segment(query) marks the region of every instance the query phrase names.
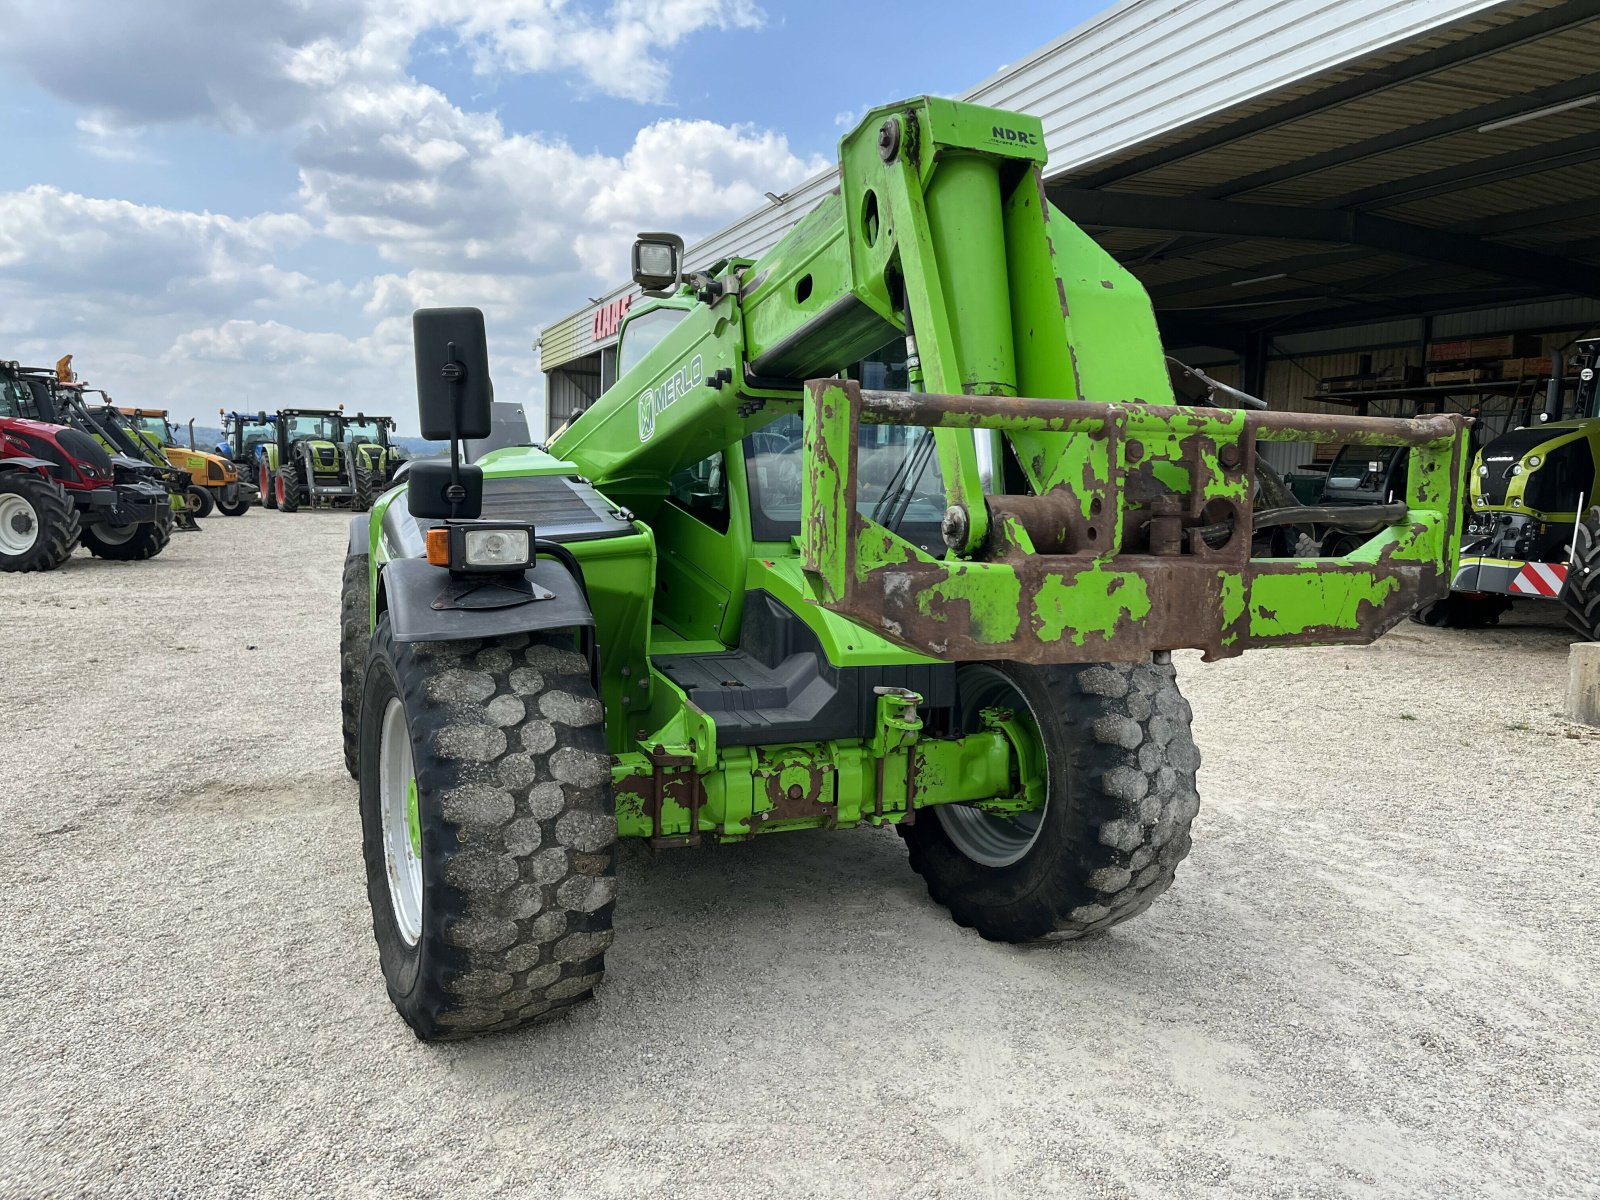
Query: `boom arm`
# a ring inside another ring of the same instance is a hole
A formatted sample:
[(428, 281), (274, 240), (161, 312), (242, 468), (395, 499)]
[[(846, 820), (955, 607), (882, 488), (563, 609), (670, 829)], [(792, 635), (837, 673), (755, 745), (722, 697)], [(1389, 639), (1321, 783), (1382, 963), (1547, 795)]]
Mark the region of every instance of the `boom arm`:
[[(1039, 661), (1134, 659), (1186, 645), (1220, 655), (1275, 641), (1367, 641), (1448, 586), (1455, 552), (1464, 424), (1459, 417), (1416, 423), (1176, 407), (1150, 301), (1137, 281), (1045, 199), (1042, 126), (1034, 118), (924, 97), (875, 110), (841, 144), (841, 187), (758, 261), (725, 263), (668, 303), (688, 310), (681, 324), (552, 444), (609, 495), (662, 495), (668, 477), (805, 403), (804, 563), (815, 600), (911, 648), (947, 658), (1027, 658)], [(1250, 558), (1258, 440), (1364, 441), (1413, 447), (1407, 515), (1346, 559), (1257, 561)], [(946, 496), (945, 558), (933, 558), (855, 510), (855, 439), (862, 422), (932, 427)], [(827, 379), (897, 336), (906, 343), (912, 395), (873, 394)], [(1009, 447), (1008, 494), (984, 494), (973, 430), (995, 430)]]

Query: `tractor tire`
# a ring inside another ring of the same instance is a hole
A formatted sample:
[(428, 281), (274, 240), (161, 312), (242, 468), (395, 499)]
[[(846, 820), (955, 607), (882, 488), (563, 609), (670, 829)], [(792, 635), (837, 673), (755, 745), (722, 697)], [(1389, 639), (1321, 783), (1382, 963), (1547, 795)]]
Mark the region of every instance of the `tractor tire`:
[(1600, 506), (1590, 509), (1575, 533), (1572, 558), (1566, 582), (1560, 597), (1567, 610), (1568, 625), (1586, 641), (1600, 641)]
[(1043, 938), (1072, 939), (1099, 931), (1141, 913), (1172, 884), (1177, 866), (1190, 851), (1190, 825), (1200, 806), (1195, 782), (1200, 756), (1190, 733), (1191, 709), (1179, 691), (1172, 665), (1116, 664), (1037, 666), (999, 662), (967, 664), (957, 669), (963, 721), (971, 728), (982, 708), (1010, 708), (1019, 726), (1035, 736), (1036, 781), (1046, 797), (1043, 810), (1003, 818), (963, 804), (918, 809), (913, 824), (897, 826), (908, 847), (911, 867), (924, 878), (932, 899), (949, 909), (956, 922), (991, 940), (1021, 943)]
[(226, 501), (217, 500), (217, 511), (227, 517), (237, 517), (247, 514), (251, 507), (251, 502), (247, 499), (238, 499), (230, 503)]
[(1442, 599), (1422, 607), (1410, 614), (1413, 622), (1433, 627), (1460, 629), (1476, 629), (1498, 624), (1499, 618), (1513, 607), (1509, 597), (1493, 593), (1467, 593), (1451, 592)]
[(354, 483), (355, 491), (351, 503), (352, 511), (365, 512), (371, 509), (375, 494), (373, 480), (370, 472), (362, 465), (358, 463), (354, 469)]
[(380, 959), (390, 998), (420, 1040), (461, 1038), (550, 1018), (588, 997), (602, 978), (604, 952), (612, 940), (617, 832), (601, 704), (590, 682), (588, 662), (563, 634), (516, 635), (471, 642), (395, 643), (385, 615), (372, 636), (360, 713), (360, 803), (369, 898)]
[(115, 561), (141, 561), (153, 558), (160, 554), (171, 540), (173, 524), (171, 515), (155, 521), (119, 527), (103, 524), (83, 526), (81, 537), (82, 544), (94, 556)]
[(342, 578), (340, 615), (340, 665), (342, 733), (345, 762), (352, 779), (359, 780), (359, 716), (369, 642), (369, 609), (370, 603), (369, 556), (352, 554), (346, 556)]
[(304, 497), (302, 481), (294, 463), (279, 468), (276, 477), (276, 493), (277, 507), (281, 512), (292, 513), (298, 511)]
[(200, 519), (210, 516), (215, 509), (216, 503), (210, 492), (203, 488), (196, 486), (190, 486), (186, 490), (187, 503), (193, 517)]
[(277, 509), (277, 504), (274, 476), (263, 459), (258, 466), (258, 489), (263, 507), (267, 509)]
[(54, 570), (68, 560), (80, 539), (80, 518), (64, 489), (53, 480), (29, 471), (8, 470), (0, 474), (0, 571), (19, 573)]

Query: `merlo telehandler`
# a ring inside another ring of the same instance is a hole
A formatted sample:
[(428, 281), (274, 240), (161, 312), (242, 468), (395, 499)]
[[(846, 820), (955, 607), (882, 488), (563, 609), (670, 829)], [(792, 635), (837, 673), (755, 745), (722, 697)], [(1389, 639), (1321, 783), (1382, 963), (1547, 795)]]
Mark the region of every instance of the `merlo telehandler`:
[[(618, 381), (545, 448), (505, 448), (463, 464), (458, 443), (488, 434), (491, 392), (481, 313), (471, 308), (418, 311), (414, 329), (422, 436), (452, 440), (451, 461), (418, 460), (353, 528), (343, 578), (341, 666), (346, 764), (358, 779), (369, 897), (388, 994), (420, 1038), (456, 1037), (519, 1026), (580, 1002), (599, 983), (611, 934), (618, 838), (665, 850), (801, 830), (895, 826), (935, 902), (988, 939), (1080, 938), (1137, 915), (1169, 887), (1190, 843), (1199, 759), (1170, 653), (1199, 647), (1209, 660), (1264, 646), (1367, 643), (1446, 588), (1453, 572), (1465, 444), (1462, 418), (1381, 419), (1176, 405), (1150, 302), (1136, 280), (1046, 200), (1038, 119), (927, 97), (877, 109), (841, 142), (841, 186), (759, 260), (730, 259), (685, 275), (679, 238), (640, 234), (632, 273), (651, 301), (634, 306), (621, 335)], [(1407, 493), (1372, 513), (1377, 529), (1341, 558), (1251, 558), (1254, 534), (1297, 517), (1256, 499), (1257, 447), (1273, 440), (1403, 445), (1412, 457)]]

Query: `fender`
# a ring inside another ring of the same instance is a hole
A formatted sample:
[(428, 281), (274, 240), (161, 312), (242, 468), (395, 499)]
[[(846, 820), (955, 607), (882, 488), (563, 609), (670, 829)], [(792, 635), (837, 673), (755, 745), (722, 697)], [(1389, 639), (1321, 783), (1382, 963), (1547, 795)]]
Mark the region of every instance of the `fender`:
[(365, 558), (370, 555), (370, 515), (361, 513), (350, 521), (348, 555)]
[(47, 460), (34, 457), (22, 456), (9, 456), (0, 461), (0, 469), (13, 469), (20, 468), (32, 472), (36, 471), (47, 474), (57, 465)]
[(418, 558), (393, 559), (383, 566), (379, 585), (384, 595), (395, 642), (418, 642), (468, 640), (544, 630), (594, 626), (595, 622), (581, 587), (562, 563), (545, 558), (524, 574), (529, 581), (554, 594), (550, 599), (532, 601), (501, 608), (473, 609), (434, 609), (433, 604), (450, 581), (449, 571)]

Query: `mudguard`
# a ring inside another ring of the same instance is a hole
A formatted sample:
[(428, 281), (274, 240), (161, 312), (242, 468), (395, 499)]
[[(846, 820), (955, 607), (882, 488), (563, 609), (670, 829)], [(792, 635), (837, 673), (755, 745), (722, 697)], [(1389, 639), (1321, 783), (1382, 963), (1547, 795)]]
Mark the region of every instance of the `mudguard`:
[(362, 514), (351, 519), (347, 554), (359, 557), (367, 557), (370, 552), (370, 515)]
[(44, 459), (25, 456), (9, 456), (0, 461), (0, 468), (19, 468), (48, 474), (56, 464)]
[(379, 585), (390, 620), (391, 633), (396, 642), (452, 641), (494, 637), (543, 630), (594, 626), (595, 620), (577, 582), (561, 563), (544, 559), (524, 574), (529, 582), (553, 594), (549, 599), (535, 600), (506, 607), (469, 609), (433, 607), (452, 581), (448, 571), (419, 559), (394, 559), (383, 565)]

